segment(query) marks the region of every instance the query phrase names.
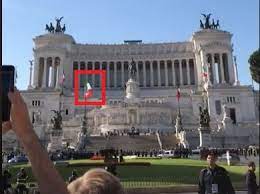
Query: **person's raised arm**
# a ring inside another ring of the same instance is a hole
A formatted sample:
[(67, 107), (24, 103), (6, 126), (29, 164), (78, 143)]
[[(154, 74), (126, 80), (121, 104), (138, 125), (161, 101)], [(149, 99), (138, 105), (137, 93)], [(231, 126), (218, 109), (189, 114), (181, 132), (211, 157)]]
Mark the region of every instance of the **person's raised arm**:
[(12, 105), (11, 108), (11, 122), (9, 121), (2, 124), (2, 132), (8, 131), (10, 129), (14, 130), (19, 140), (23, 146), (25, 151), (27, 154), (31, 163), (33, 173), (39, 185), (40, 193), (47, 194), (68, 194), (67, 188), (66, 184), (58, 172), (55, 168), (52, 162), (49, 158), (47, 153), (40, 143), (38, 138), (34, 131), (31, 123), (26, 105), (18, 90), (16, 88), (13, 93), (12, 91), (8, 95)]

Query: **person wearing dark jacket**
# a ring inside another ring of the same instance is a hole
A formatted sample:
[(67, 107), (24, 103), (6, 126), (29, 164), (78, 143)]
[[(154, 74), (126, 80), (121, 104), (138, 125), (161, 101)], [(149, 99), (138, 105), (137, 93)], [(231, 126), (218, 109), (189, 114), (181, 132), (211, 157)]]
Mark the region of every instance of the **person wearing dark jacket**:
[(70, 183), (77, 179), (78, 177), (78, 176), (75, 170), (74, 171), (73, 169), (72, 174), (69, 178), (68, 182)]
[(256, 169), (255, 163), (251, 161), (248, 164), (248, 170), (246, 174), (246, 185), (248, 192), (248, 194), (256, 194), (259, 187), (256, 182), (255, 167)]
[(207, 156), (208, 167), (202, 170), (201, 170), (199, 178), (199, 185), (198, 192), (200, 194), (235, 194), (235, 192), (230, 179), (228, 173), (224, 168), (217, 165), (216, 164), (217, 157), (214, 152), (210, 152)]

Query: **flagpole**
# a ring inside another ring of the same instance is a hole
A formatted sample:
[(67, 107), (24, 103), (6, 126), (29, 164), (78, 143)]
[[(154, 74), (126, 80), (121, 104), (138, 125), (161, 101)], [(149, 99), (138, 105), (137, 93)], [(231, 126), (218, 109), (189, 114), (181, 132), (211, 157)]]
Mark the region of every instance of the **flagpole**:
[(63, 84), (62, 82), (60, 95), (59, 98), (60, 96), (59, 105), (59, 113), (61, 110), (61, 103), (63, 92)]
[(63, 92), (64, 78), (64, 72), (63, 70), (63, 74), (62, 77), (63, 75), (61, 85), (60, 99), (59, 107), (59, 111), (61, 111), (62, 106), (61, 108), (62, 104), (62, 101), (61, 103)]
[(86, 84), (84, 87), (84, 93), (83, 93), (85, 101), (84, 104), (84, 118), (86, 118), (86, 99), (85, 95), (86, 89)]
[(179, 97), (178, 100), (178, 112), (180, 116), (180, 108), (179, 101)]
[(178, 113), (180, 116), (180, 106), (179, 102), (180, 98), (180, 87), (178, 85), (177, 91), (177, 95), (178, 95), (177, 99), (178, 103)]

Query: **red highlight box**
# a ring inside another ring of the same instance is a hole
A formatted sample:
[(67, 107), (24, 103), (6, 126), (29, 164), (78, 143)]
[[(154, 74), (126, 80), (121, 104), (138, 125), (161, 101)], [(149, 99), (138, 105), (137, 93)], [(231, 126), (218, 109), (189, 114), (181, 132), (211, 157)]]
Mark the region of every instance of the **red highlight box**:
[[(106, 70), (74, 70), (74, 95), (75, 93), (74, 101), (74, 105), (78, 106), (93, 105), (99, 106), (107, 104), (106, 103)], [(95, 74), (99, 74), (101, 79), (101, 100), (97, 101), (89, 101), (85, 100), (81, 101), (79, 99), (79, 78), (81, 74), (88, 74), (92, 75)]]

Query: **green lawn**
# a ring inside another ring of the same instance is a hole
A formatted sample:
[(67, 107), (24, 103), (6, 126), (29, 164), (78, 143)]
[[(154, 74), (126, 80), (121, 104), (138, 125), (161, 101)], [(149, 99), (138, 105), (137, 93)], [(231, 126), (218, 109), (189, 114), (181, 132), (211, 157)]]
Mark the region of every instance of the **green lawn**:
[[(155, 187), (164, 186), (187, 185), (195, 185), (198, 181), (198, 177), (200, 170), (206, 166), (206, 162), (204, 161), (188, 159), (135, 159), (133, 160), (126, 160), (133, 162), (150, 162), (152, 166), (119, 166), (117, 170), (118, 175), (122, 182), (125, 187)], [(244, 183), (244, 175), (247, 169), (247, 166), (232, 166), (220, 165), (227, 169), (234, 185)], [(84, 174), (90, 167), (70, 167), (58, 166), (57, 168), (62, 175), (66, 181), (70, 175), (72, 170), (75, 169), (78, 173), (80, 175)], [(16, 165), (11, 167), (10, 170), (12, 174), (16, 174), (20, 167), (24, 167), (29, 173), (30, 178), (29, 181), (33, 182), (35, 181), (32, 175), (30, 166), (27, 164), (25, 165)], [(101, 162), (103, 161), (81, 160), (75, 160), (73, 161), (69, 161), (69, 163), (86, 163)], [(256, 174), (259, 180), (259, 167), (257, 167)]]

